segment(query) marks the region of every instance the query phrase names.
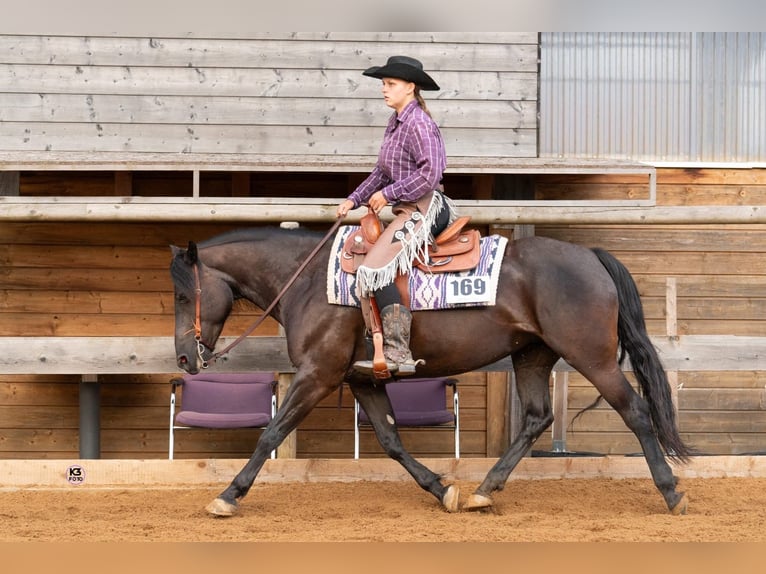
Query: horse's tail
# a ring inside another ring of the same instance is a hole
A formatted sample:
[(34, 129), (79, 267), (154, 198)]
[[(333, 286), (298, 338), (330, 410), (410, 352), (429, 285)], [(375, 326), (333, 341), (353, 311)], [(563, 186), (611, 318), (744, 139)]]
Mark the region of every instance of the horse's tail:
[(672, 459), (685, 462), (694, 454), (693, 449), (685, 444), (679, 434), (668, 380), (658, 355), (647, 333), (643, 309), (637, 287), (630, 273), (625, 266), (612, 255), (603, 249), (594, 248), (593, 251), (612, 278), (617, 288), (619, 305), (617, 330), (621, 349), (620, 363), (626, 352), (630, 358), (634, 374), (639, 384), (641, 393), (648, 402), (652, 422), (659, 441), (668, 456)]

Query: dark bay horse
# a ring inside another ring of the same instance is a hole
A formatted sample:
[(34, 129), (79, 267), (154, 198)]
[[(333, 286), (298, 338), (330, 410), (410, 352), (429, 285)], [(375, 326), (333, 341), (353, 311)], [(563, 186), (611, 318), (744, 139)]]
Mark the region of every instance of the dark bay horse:
[[(672, 514), (686, 513), (687, 495), (676, 490), (677, 481), (665, 457), (684, 462), (694, 453), (679, 437), (667, 377), (647, 334), (639, 293), (627, 269), (609, 253), (547, 238), (534, 237), (508, 242), (494, 306), (413, 313), (411, 346), (414, 355), (427, 361), (418, 370), (418, 377), (455, 375), (478, 369), (511, 355), (523, 417), (522, 430), (462, 508), (478, 509), (492, 506), (491, 493), (502, 489), (514, 467), (553, 421), (548, 379), (555, 363), (562, 358), (589, 380), (638, 438), (655, 484)], [(327, 243), (304, 269), (270, 314), (284, 327), (289, 355), (297, 370), (288, 392), (281, 398), (278, 413), (261, 435), (250, 459), (225, 490), (206, 508), (212, 515), (233, 515), (270, 454), (319, 402), (346, 381), (371, 420), (378, 439), (387, 454), (402, 464), (423, 489), (433, 494), (449, 512), (458, 510), (458, 487), (442, 484), (441, 477), (413, 458), (402, 446), (384, 386), (352, 372), (353, 362), (366, 357), (363, 317), (358, 309), (327, 303), (326, 278), (330, 248)], [(243, 298), (265, 310), (323, 237), (315, 232), (265, 227), (229, 232), (184, 249), (173, 247), (171, 273), (175, 287), (175, 342), (178, 367), (195, 374), (210, 357), (235, 300)], [(634, 391), (621, 369), (617, 351), (629, 355), (641, 393)], [(196, 341), (195, 323), (200, 333)]]

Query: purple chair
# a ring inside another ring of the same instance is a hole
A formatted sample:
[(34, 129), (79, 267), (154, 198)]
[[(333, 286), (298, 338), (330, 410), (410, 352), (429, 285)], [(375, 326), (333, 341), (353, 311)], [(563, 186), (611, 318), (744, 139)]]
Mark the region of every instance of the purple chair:
[[(274, 372), (253, 372), (251, 373), (203, 373), (173, 378), (171, 382), (169, 448), (169, 459), (174, 459), (174, 430), (198, 428), (217, 429), (250, 428), (264, 428), (276, 414), (277, 379)], [(176, 389), (181, 386), (181, 406), (176, 414)], [(275, 458), (275, 452), (271, 452), (271, 458)]]
[[(391, 402), (397, 427), (440, 427), (454, 430), (455, 458), (460, 458), (459, 426), (459, 404), (456, 378), (409, 378), (385, 384), (385, 388)], [(359, 459), (360, 433), (360, 425), (370, 425), (370, 419), (355, 399), (355, 429), (354, 458)], [(446, 405), (446, 387), (452, 388), (452, 411)]]

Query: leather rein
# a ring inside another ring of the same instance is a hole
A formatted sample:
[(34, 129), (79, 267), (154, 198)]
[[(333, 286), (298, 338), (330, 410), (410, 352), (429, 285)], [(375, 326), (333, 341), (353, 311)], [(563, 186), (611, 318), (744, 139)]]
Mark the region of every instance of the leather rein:
[(201, 368), (205, 369), (210, 366), (210, 362), (214, 362), (226, 354), (254, 331), (269, 315), (300, 274), (328, 240), (338, 229), (343, 220), (341, 216), (334, 224), (303, 262), (259, 318), (250, 325), (244, 333), (222, 350), (213, 354), (208, 362), (202, 357), (206, 347), (212, 351), (211, 347), (202, 341), (201, 330), (201, 305), (202, 293), (198, 263), (193, 264), (195, 280), (195, 313), (194, 332), (198, 356), (201, 363)]

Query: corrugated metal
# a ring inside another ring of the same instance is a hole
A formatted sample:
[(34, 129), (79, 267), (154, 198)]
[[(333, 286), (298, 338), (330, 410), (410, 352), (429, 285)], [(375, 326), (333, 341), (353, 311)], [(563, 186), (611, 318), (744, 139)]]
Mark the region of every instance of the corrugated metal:
[(540, 111), (540, 156), (547, 157), (623, 158), (659, 162), (766, 162), (766, 33), (542, 33), (541, 38)]

